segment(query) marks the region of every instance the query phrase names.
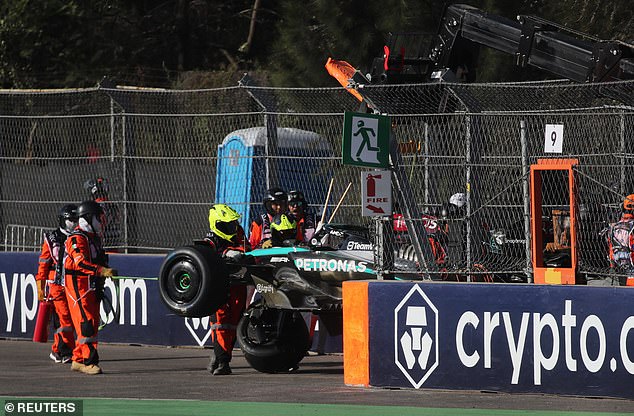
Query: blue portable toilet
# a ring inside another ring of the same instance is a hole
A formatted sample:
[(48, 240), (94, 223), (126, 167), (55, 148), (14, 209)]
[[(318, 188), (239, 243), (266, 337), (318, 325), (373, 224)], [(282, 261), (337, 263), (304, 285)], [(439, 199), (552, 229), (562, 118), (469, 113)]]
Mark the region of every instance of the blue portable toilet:
[(241, 224), (247, 231), (252, 220), (258, 215), (264, 212), (262, 202), (265, 191), (270, 187), (277, 186), (287, 191), (298, 190), (303, 192), (309, 204), (319, 204), (325, 201), (328, 184), (332, 175), (333, 151), (331, 145), (317, 133), (300, 129), (277, 127), (277, 155), (275, 159), (277, 176), (275, 183), (267, 183), (268, 174), (265, 153), (267, 139), (265, 127), (254, 127), (235, 131), (227, 135), (218, 149), (215, 203), (225, 203), (233, 207), (242, 215)]

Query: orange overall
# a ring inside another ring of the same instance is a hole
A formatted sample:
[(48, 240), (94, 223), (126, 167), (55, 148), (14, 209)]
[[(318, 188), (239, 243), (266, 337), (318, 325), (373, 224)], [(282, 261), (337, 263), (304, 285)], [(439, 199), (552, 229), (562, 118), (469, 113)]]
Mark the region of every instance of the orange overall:
[(97, 336), (100, 319), (99, 315), (101, 296), (99, 292), (103, 282), (99, 275), (107, 263), (107, 257), (102, 247), (100, 239), (95, 234), (84, 232), (78, 228), (68, 237), (65, 244), (66, 254), (64, 260), (66, 293), (73, 323), (77, 336), (77, 341), (73, 354), (73, 361), (87, 365), (98, 364), (99, 360), (97, 349)]
[(58, 322), (54, 322), (56, 329), (52, 346), (52, 350), (54, 353), (64, 357), (70, 356), (75, 346), (75, 339), (72, 321), (61, 273), (61, 266), (58, 270), (58, 262), (60, 255), (60, 248), (63, 248), (66, 237), (60, 230), (56, 230), (50, 233), (46, 233), (42, 247), (36, 280), (46, 281), (48, 294), (45, 299), (52, 301), (57, 317)]
[[(214, 351), (219, 362), (230, 362), (236, 339), (236, 329), (246, 305), (247, 290), (245, 285), (231, 285), (228, 301), (216, 311), (216, 318), (215, 322), (211, 324), (214, 346)], [(221, 350), (216, 347), (219, 346)]]
[[(231, 285), (228, 300), (215, 313), (215, 322), (211, 323), (214, 351), (218, 363), (223, 362), (227, 363), (231, 361), (232, 353), (236, 339), (236, 331), (238, 323), (241, 318), (246, 305), (247, 289), (245, 285)], [(240, 226), (238, 241), (234, 246), (229, 246), (225, 244), (218, 245), (218, 239), (207, 237), (204, 239), (215, 249), (218, 254), (223, 256), (229, 251), (237, 251), (244, 252), (250, 250), (250, 244), (244, 239), (244, 231)]]
[(270, 225), (273, 218), (268, 214), (261, 214), (252, 222), (250, 230), (249, 243), (252, 248), (260, 248), (264, 242), (271, 238), (271, 232)]

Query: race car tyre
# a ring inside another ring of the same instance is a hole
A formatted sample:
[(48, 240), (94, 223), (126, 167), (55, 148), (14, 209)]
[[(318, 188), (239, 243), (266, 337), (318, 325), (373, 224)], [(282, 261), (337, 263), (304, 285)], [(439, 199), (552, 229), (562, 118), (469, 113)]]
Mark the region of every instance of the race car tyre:
[(296, 311), (266, 308), (257, 305), (248, 309), (240, 321), (237, 328), (237, 338), (247, 361), (255, 370), (265, 373), (273, 373), (288, 372), (296, 369), (310, 347), (308, 330), (301, 314)]
[(159, 291), (162, 300), (169, 310), (180, 316), (187, 317), (201, 317), (208, 316), (213, 313), (223, 304), (227, 301), (229, 286), (229, 280), (224, 261), (215, 252), (211, 246), (201, 245), (184, 246), (176, 249), (167, 255), (161, 266), (159, 276)]

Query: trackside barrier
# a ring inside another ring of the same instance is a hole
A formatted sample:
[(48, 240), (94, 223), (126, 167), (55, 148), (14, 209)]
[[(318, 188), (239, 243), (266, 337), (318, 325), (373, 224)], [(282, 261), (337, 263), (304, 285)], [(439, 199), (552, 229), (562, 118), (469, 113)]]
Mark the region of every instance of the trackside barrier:
[(634, 292), (627, 287), (602, 287), (541, 285), (375, 281), (351, 281), (343, 283), (344, 309), (344, 382), (348, 385), (397, 388), (427, 388), (559, 394), (581, 396), (634, 398), (634, 311), (631, 306)]
[[(209, 323), (209, 317), (201, 318), (182, 318), (171, 313), (160, 300), (157, 278), (164, 255), (151, 255), (110, 254), (110, 265), (118, 270), (121, 275), (134, 277), (106, 281), (105, 294), (119, 314), (115, 316), (105, 302), (101, 304), (101, 321), (106, 324), (99, 333), (99, 341), (132, 344), (178, 346), (211, 346)], [(37, 290), (35, 280), (37, 269), (39, 252), (0, 252), (0, 338), (32, 338), (37, 312)], [(325, 331), (314, 336), (315, 349), (325, 352), (341, 352), (341, 337), (328, 337)]]

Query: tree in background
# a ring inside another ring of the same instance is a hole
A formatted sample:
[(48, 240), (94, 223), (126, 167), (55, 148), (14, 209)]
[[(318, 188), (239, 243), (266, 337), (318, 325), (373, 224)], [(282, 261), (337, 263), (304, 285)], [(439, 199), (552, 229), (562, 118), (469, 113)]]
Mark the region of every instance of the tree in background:
[(328, 57), (347, 61), (364, 72), (368, 70), (373, 58), (382, 54), (386, 36), (390, 32), (427, 31), (436, 31), (444, 2), (435, 0), (420, 1), (406, 0), (388, 0), (378, 1), (356, 0), (316, 0), (304, 3), (291, 0), (280, 0), (280, 19), (277, 24), (277, 41), (273, 46), (269, 68), (273, 74), (272, 78), (276, 84), (305, 86), (314, 85), (338, 85), (323, 69)]
[[(82, 43), (90, 41), (90, 35), (82, 31), (86, 26), (82, 21), (84, 16), (81, 10), (77, 10), (69, 1), (49, 1), (38, 3), (26, 0), (5, 1), (0, 10), (2, 17), (0, 21), (0, 76), (4, 87), (32, 87), (40, 85), (57, 85), (55, 78), (62, 77), (64, 72), (69, 77), (71, 72), (84, 72), (91, 59), (84, 54), (71, 54), (72, 50), (77, 47), (87, 52), (88, 48)], [(75, 71), (66, 71), (72, 65)]]
[[(234, 0), (230, 2), (215, 0), (170, 0), (166, 1), (120, 0), (89, 2), (74, 0), (0, 0), (0, 75), (4, 88), (22, 88), (79, 87), (94, 86), (104, 76), (126, 83), (150, 86), (168, 86), (179, 72), (193, 70), (223, 70), (236, 67), (251, 59), (251, 54), (238, 51), (247, 39), (250, 23), (252, 0)], [(267, 32), (262, 32), (252, 41), (253, 45), (268, 41)], [(263, 11), (259, 17), (264, 24), (267, 16)]]
[[(243, 72), (258, 73), (263, 81), (282, 86), (338, 86), (327, 74), (324, 65), (328, 57), (344, 60), (366, 72), (374, 58), (382, 55), (386, 35), (391, 32), (436, 32), (446, 1), (436, 0), (231, 0), (107, 0), (91, 2), (76, 0), (0, 0), (0, 78), (4, 88), (94, 87), (105, 75), (117, 83), (153, 87), (175, 87), (198, 88), (235, 84)], [(536, 0), (473, 0), (465, 2), (489, 12), (513, 19), (519, 14), (536, 15), (604, 39), (617, 39), (633, 43), (634, 18), (630, 0), (562, 0), (558, 1)], [(535, 70), (516, 70), (513, 57), (482, 48), (479, 60), (478, 81), (509, 81), (545, 77)]]
[(543, 12), (548, 15), (551, 20), (575, 30), (603, 39), (615, 39), (634, 44), (634, 10), (631, 0), (613, 0), (609, 1), (589, 0), (567, 0), (563, 2), (544, 2)]

